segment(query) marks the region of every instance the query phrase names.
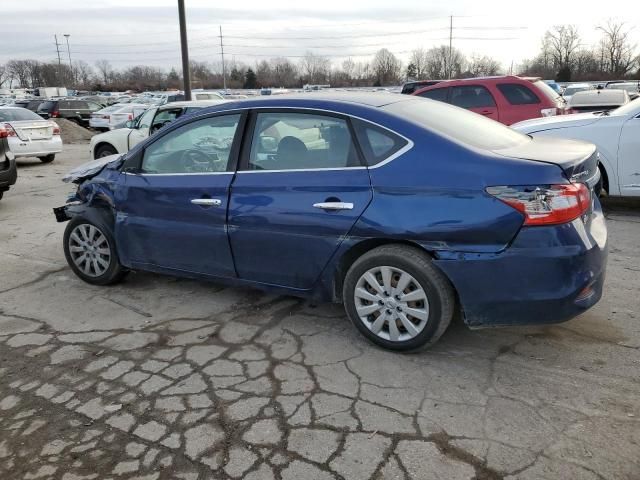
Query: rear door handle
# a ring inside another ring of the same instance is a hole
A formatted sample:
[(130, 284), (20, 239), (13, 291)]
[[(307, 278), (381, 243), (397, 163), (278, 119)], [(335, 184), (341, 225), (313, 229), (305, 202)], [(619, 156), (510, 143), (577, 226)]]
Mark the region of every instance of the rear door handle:
[(221, 206), (222, 202), (220, 199), (204, 198), (197, 198), (191, 200), (191, 203), (196, 205), (203, 206)]
[(353, 203), (341, 202), (322, 202), (313, 204), (313, 207), (325, 210), (331, 210), (335, 211), (344, 210), (351, 210), (355, 207)]

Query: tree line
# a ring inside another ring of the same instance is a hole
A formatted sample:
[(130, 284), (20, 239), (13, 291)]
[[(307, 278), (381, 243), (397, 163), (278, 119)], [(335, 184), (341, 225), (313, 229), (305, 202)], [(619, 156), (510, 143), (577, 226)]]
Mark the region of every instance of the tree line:
[[(405, 80), (460, 78), (504, 74), (503, 66), (491, 56), (466, 55), (457, 48), (442, 45), (427, 49), (418, 47), (411, 52), (406, 65), (387, 48), (379, 49), (370, 61), (349, 58), (341, 62), (334, 62), (328, 57), (309, 52), (296, 61), (283, 57), (262, 60), (252, 65), (233, 60), (226, 63), (224, 70), (227, 89), (272, 87), (299, 88), (306, 84), (329, 84), (335, 87), (388, 86), (402, 84)], [(597, 28), (601, 35), (596, 45), (584, 45), (577, 28), (571, 25), (558, 25), (547, 31), (543, 37), (540, 50), (536, 57), (524, 61), (517, 70), (519, 74), (537, 76), (560, 81), (640, 78), (640, 56), (631, 40), (630, 29), (622, 22), (610, 21)], [(66, 86), (86, 90), (116, 91), (131, 90), (159, 90), (182, 87), (180, 69), (140, 65), (117, 69), (104, 59), (97, 60), (93, 66), (82, 60), (71, 63), (45, 62), (29, 59), (14, 59), (0, 66), (0, 87), (26, 87)], [(222, 62), (206, 62), (190, 61), (192, 88), (219, 89), (224, 86)]]
[(588, 45), (583, 42), (580, 33), (574, 25), (561, 25), (555, 26), (546, 32), (542, 39), (540, 51), (536, 57), (523, 62), (520, 70), (523, 74), (539, 76), (560, 81), (569, 81), (619, 79), (640, 79), (640, 56), (637, 47), (631, 40), (630, 34), (632, 29), (623, 22), (608, 21), (607, 23), (596, 27), (601, 36), (595, 45)]

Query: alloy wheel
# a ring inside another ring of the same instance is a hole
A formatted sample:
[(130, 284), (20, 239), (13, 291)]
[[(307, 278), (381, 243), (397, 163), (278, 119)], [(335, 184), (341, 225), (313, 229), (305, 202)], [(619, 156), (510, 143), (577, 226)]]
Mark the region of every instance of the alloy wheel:
[(401, 342), (409, 340), (417, 336), (425, 327), (429, 318), (429, 301), (426, 293), (418, 281), (409, 273), (396, 267), (386, 266), (378, 266), (367, 271), (359, 278), (354, 291), (355, 306), (359, 318), (370, 331), (382, 339), (395, 342)]
[(80, 224), (73, 229), (69, 237), (69, 251), (72, 259), (77, 268), (81, 270), (85, 275), (92, 277), (98, 277), (104, 274), (109, 268), (111, 261), (111, 251), (107, 240), (104, 234), (96, 227), (90, 224)]

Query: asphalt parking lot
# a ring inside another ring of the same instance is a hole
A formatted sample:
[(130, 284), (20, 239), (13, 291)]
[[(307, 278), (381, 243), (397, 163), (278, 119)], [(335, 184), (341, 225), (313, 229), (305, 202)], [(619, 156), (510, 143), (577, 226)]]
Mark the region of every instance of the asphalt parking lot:
[(605, 297), (596, 307), (573, 321), (552, 327), (470, 331), (458, 321), (430, 351), (407, 355), (388, 353), (367, 343), (348, 322), (340, 306), (311, 304), (294, 298), (271, 296), (260, 292), (143, 273), (131, 274), (123, 284), (107, 288), (92, 287), (78, 280), (66, 265), (61, 244), (64, 225), (56, 223), (50, 208), (62, 205), (71, 187), (59, 181), (65, 172), (88, 159), (88, 145), (65, 145), (65, 151), (49, 166), (35, 160), (20, 162), (18, 183), (0, 202), (0, 479), (245, 479), (249, 480), (402, 479), (640, 479), (640, 202), (605, 202), (611, 243)]

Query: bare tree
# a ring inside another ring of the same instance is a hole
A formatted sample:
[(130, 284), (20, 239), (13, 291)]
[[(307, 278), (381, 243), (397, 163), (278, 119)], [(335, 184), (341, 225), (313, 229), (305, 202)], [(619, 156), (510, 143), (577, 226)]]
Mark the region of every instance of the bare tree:
[(499, 73), (501, 66), (497, 60), (488, 56), (472, 55), (469, 61), (467, 69), (468, 72), (472, 77), (497, 75)]
[(387, 49), (383, 48), (376, 53), (372, 62), (372, 67), (376, 77), (376, 81), (378, 85), (390, 85), (398, 83), (400, 76), (401, 64), (400, 60)]
[(113, 69), (111, 65), (108, 60), (102, 59), (98, 59), (95, 63), (96, 68), (101, 76), (101, 80), (106, 86), (110, 81), (113, 75)]
[(544, 41), (548, 46), (549, 52), (554, 63), (555, 69), (571, 68), (574, 54), (579, 47), (581, 42), (579, 34), (576, 27), (571, 25), (560, 25), (554, 27), (546, 32)]
[(305, 55), (300, 62), (301, 73), (308, 84), (320, 84), (326, 82), (331, 66), (330, 60), (325, 57), (316, 55), (310, 51), (305, 54)]
[(409, 58), (409, 63), (414, 65), (415, 69), (415, 75), (417, 79), (423, 79), (426, 74), (428, 59), (427, 51), (423, 48), (419, 48), (412, 51)]
[(635, 61), (633, 53), (636, 46), (631, 43), (629, 36), (631, 29), (626, 29), (624, 22), (616, 22), (609, 20), (606, 25), (597, 27), (603, 34), (601, 45), (603, 57), (603, 69), (614, 76), (623, 76), (633, 69)]
[(2, 86), (10, 77), (9, 72), (6, 66), (7, 65), (1, 65), (0, 63), (0, 86)]
[(273, 79), (273, 85), (280, 87), (294, 87), (297, 83), (298, 70), (295, 64), (285, 58), (275, 58), (270, 60)]
[(30, 60), (9, 60), (9, 62), (5, 65), (10, 75), (17, 80), (19, 86), (24, 87), (29, 87), (30, 71)]
[(90, 83), (93, 77), (94, 73), (92, 67), (86, 62), (82, 60), (78, 60), (73, 63), (74, 67), (75, 77), (81, 86), (86, 88)]
[(445, 45), (429, 49), (426, 53), (427, 61), (425, 71), (426, 76), (431, 79), (445, 79), (450, 76), (453, 78), (460, 77), (465, 68), (466, 60), (462, 52), (453, 47), (451, 50)]

